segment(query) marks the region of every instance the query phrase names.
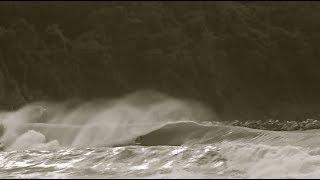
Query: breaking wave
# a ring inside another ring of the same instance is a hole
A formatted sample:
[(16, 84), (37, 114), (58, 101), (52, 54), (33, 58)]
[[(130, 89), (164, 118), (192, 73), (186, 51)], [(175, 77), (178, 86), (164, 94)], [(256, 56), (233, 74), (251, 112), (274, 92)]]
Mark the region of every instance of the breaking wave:
[(181, 100), (175, 99), (165, 95), (153, 92), (146, 91), (132, 94), (120, 99), (107, 100), (103, 101), (83, 102), (72, 101), (58, 104), (40, 102), (28, 105), (15, 112), (4, 112), (0, 113), (0, 123), (4, 125), (4, 133), (0, 140), (3, 145), (9, 150), (25, 149), (39, 147), (93, 147), (116, 146), (132, 143), (137, 137), (157, 129), (170, 122), (187, 121), (207, 121), (215, 119), (214, 114), (202, 105), (193, 101)]
[(73, 101), (62, 103), (48, 103), (40, 102), (28, 105), (15, 112), (0, 112), (0, 120), (5, 129), (0, 129), (2, 135), (0, 140), (4, 147), (4, 151), (0, 151), (0, 178), (37, 178), (41, 177), (50, 178), (152, 178), (316, 178), (320, 176), (320, 147), (319, 130), (297, 131), (284, 132), (259, 130), (242, 127), (229, 126), (221, 124), (213, 112), (207, 109), (202, 105), (193, 101), (175, 99), (162, 94), (151, 92), (138, 92), (119, 99), (104, 101), (85, 102)]
[(178, 146), (182, 145), (205, 144), (209, 144), (222, 142), (226, 141), (231, 142), (231, 141), (247, 143), (257, 143), (269, 145), (275, 145), (280, 146), (289, 145), (293, 145), (305, 147), (316, 147), (320, 144), (320, 140), (317, 136), (320, 132), (319, 130), (288, 132), (271, 131), (259, 130), (241, 127), (230, 126), (218, 124), (219, 125), (205, 125), (195, 122), (190, 121), (188, 122), (181, 122), (169, 123), (165, 125), (160, 128), (139, 137), (139, 141), (141, 145), (149, 146), (162, 145), (174, 145)]

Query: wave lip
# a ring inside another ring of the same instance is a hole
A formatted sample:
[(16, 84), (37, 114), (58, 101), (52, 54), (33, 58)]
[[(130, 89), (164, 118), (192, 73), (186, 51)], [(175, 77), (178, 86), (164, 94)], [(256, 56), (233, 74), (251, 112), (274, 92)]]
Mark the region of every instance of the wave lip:
[(238, 129), (231, 126), (213, 125), (208, 125), (210, 126), (200, 124), (192, 121), (184, 121), (182, 122), (170, 123), (165, 125), (158, 129), (144, 135), (140, 136), (137, 140), (140, 145), (147, 146), (167, 145), (170, 146), (179, 146), (185, 144), (201, 143), (200, 144), (207, 143), (205, 144), (211, 143), (220, 142), (224, 140), (235, 140), (241, 138), (251, 138), (255, 137), (260, 134), (256, 132), (244, 131), (239, 131)]
[[(0, 142), (7, 147), (12, 147), (11, 150), (16, 149), (33, 148), (40, 144), (44, 145), (52, 141), (57, 141), (59, 146), (68, 147), (90, 147), (117, 146), (130, 145), (139, 135), (148, 133), (170, 122), (177, 122), (182, 120), (205, 121), (211, 120), (215, 117), (213, 112), (200, 103), (190, 100), (182, 100), (171, 97), (164, 94), (159, 94), (151, 92), (142, 92), (138, 93), (134, 93), (118, 99), (108, 99), (96, 101), (82, 102), (78, 102), (75, 104), (71, 102), (58, 103), (42, 102), (29, 104), (16, 111), (0, 113), (0, 124), (4, 125), (5, 129), (2, 136), (0, 128)], [(19, 148), (19, 143), (15, 143), (22, 138), (24, 143)]]
[(146, 146), (160, 146), (164, 145), (171, 146), (175, 146), (195, 144), (213, 144), (226, 141), (231, 142), (235, 141), (239, 142), (248, 143), (253, 143), (277, 146), (291, 145), (309, 148), (317, 147), (320, 142), (320, 138), (317, 138), (320, 132), (318, 130), (308, 131), (288, 132), (259, 130), (242, 127), (231, 126), (223, 125), (203, 125), (196, 122), (188, 121), (179, 122), (169, 123), (164, 125), (157, 129), (145, 134), (138, 137), (136, 141), (139, 145)]

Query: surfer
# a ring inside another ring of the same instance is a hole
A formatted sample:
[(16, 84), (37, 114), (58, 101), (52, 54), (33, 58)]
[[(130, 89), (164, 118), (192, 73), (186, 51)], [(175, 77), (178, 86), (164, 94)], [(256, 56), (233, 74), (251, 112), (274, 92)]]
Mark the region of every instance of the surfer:
[(140, 145), (141, 144), (142, 136), (138, 136), (135, 140), (134, 142), (136, 145)]
[[(3, 136), (5, 129), (3, 124), (0, 124), (0, 138)], [(0, 141), (0, 151), (3, 151), (5, 147)]]
[(5, 129), (3, 124), (0, 124), (0, 138), (3, 136)]
[(0, 141), (0, 151), (3, 151), (5, 147)]

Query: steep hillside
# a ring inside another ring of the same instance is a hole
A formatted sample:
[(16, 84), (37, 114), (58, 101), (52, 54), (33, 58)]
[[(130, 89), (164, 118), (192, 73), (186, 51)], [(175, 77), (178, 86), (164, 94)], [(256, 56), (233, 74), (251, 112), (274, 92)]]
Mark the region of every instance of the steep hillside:
[(217, 112), (222, 119), (253, 119), (271, 117), (302, 120), (307, 117), (318, 117), (317, 108), (320, 104), (320, 74), (319, 70), (320, 26), (320, 4), (316, 2), (166, 2), (13, 2), (0, 2), (0, 104), (2, 109), (15, 109), (26, 103), (41, 100), (64, 100), (70, 98), (88, 98), (113, 97), (142, 89), (152, 89), (179, 97), (193, 98), (205, 103)]

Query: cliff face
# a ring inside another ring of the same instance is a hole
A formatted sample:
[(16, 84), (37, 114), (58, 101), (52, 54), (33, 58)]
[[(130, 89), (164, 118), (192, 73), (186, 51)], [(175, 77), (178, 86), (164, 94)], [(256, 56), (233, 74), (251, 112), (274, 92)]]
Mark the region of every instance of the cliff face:
[(224, 119), (251, 119), (275, 116), (283, 119), (304, 117), (308, 111), (308, 117), (318, 116), (314, 113), (319, 102), (320, 78), (319, 68), (320, 26), (320, 5), (315, 2), (0, 2), (0, 101), (2, 109), (14, 109), (26, 103), (39, 100), (62, 100), (75, 97), (88, 98), (121, 96), (126, 93), (142, 89), (154, 89), (174, 96), (198, 99), (212, 107)]

